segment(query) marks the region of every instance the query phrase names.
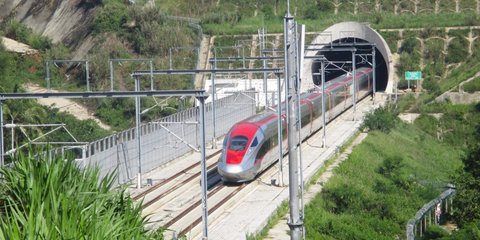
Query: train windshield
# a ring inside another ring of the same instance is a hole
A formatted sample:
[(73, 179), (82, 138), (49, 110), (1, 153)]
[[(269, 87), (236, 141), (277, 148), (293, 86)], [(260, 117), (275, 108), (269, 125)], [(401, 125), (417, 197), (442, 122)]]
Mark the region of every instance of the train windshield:
[(246, 147), (248, 142), (248, 138), (243, 136), (236, 136), (232, 138), (230, 144), (229, 149), (235, 151), (241, 151), (245, 150)]

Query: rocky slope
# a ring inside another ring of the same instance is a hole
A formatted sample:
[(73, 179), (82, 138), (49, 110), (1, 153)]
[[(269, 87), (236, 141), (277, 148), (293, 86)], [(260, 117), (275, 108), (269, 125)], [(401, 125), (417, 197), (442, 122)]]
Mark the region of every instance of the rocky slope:
[(0, 0), (0, 22), (6, 21), (13, 18), (33, 29), (34, 32), (50, 38), (54, 43), (61, 42), (72, 49), (79, 49), (73, 54), (79, 58), (88, 51), (93, 45), (90, 34), (88, 30), (88, 25), (93, 21), (95, 12), (100, 6), (100, 0)]

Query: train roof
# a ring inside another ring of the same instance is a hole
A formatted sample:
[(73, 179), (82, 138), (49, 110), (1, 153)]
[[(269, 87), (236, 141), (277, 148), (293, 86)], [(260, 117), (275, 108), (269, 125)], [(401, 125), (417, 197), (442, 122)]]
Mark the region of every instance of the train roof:
[(254, 123), (252, 124), (262, 125), (267, 122), (273, 119), (276, 119), (276, 113), (270, 112), (265, 112), (258, 114), (244, 120), (243, 122)]

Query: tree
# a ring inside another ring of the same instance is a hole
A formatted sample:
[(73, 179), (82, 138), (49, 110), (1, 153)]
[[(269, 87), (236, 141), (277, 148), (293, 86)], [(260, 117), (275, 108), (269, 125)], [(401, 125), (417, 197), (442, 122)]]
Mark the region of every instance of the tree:
[(459, 172), (454, 181), (456, 186), (457, 192), (455, 199), (455, 205), (460, 207), (455, 208), (454, 212), (454, 216), (459, 226), (463, 226), (471, 222), (480, 220), (480, 207), (478, 203), (480, 202), (480, 145), (478, 142), (479, 138), (477, 135), (477, 142), (473, 144), (473, 145), (467, 153), (463, 160), (464, 166)]

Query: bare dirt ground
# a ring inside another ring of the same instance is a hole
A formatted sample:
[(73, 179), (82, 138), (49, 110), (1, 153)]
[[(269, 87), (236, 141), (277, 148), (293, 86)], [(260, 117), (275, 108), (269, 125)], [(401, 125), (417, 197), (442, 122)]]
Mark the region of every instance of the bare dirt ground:
[[(101, 127), (108, 130), (111, 127), (103, 123), (98, 119), (94, 117), (92, 113), (89, 112), (87, 108), (69, 99), (59, 98), (43, 98), (41, 99), (36, 99), (39, 104), (59, 109), (60, 111), (69, 113), (71, 114), (80, 120), (85, 120), (92, 119)], [(47, 89), (40, 86), (36, 84), (32, 84), (24, 84), (23, 86), (27, 92), (34, 93), (43, 93), (47, 92)], [(60, 92), (55, 90), (51, 90), (51, 92)]]

